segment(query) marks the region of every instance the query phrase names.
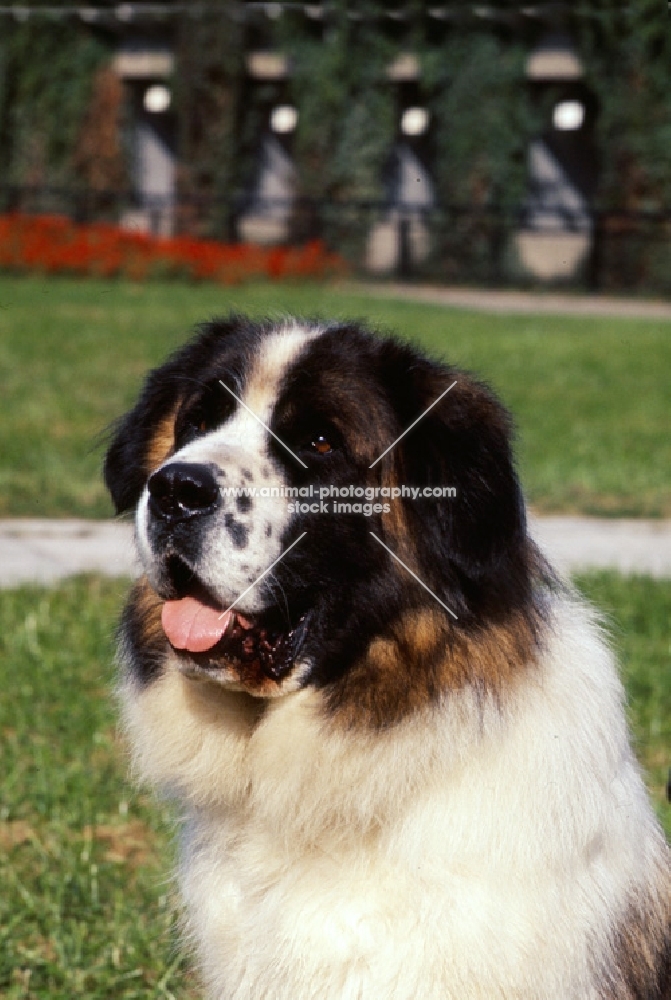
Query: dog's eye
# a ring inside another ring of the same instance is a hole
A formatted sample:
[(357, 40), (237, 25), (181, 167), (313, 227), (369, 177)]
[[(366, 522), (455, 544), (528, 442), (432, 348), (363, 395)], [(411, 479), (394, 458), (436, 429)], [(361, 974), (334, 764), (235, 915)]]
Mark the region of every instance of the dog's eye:
[(311, 442), (311, 446), (319, 455), (326, 455), (333, 451), (333, 447), (330, 441), (323, 435), (317, 435)]
[(184, 444), (196, 437), (204, 434), (216, 427), (217, 421), (214, 414), (210, 414), (199, 408), (190, 413), (186, 414), (178, 430), (178, 443)]
[(175, 435), (177, 446), (181, 447), (187, 444), (192, 440), (214, 430), (228, 419), (235, 408), (235, 404), (230, 395), (224, 392), (219, 383), (215, 381), (205, 386), (205, 390), (198, 400), (187, 405), (178, 416)]

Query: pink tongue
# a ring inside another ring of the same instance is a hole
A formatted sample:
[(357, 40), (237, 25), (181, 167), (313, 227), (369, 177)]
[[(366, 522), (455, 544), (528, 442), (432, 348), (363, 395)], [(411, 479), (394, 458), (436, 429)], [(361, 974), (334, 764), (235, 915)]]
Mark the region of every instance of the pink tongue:
[[(229, 610), (224, 614), (220, 611), (203, 604), (190, 596), (179, 600), (165, 602), (162, 611), (162, 623), (165, 633), (173, 647), (196, 653), (211, 649), (223, 636), (235, 612)], [(251, 628), (252, 624), (240, 616), (237, 616), (241, 625), (246, 628)]]

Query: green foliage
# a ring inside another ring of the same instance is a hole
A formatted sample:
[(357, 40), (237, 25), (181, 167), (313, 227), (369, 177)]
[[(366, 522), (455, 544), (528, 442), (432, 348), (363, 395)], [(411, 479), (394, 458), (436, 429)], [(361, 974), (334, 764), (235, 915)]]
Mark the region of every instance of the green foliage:
[(460, 31), (448, 37), (442, 46), (427, 53), (424, 58), (425, 84), (434, 123), (436, 155), (435, 160), (435, 178), (441, 203), (482, 207), (490, 205), (518, 206), (525, 192), (527, 175), (526, 158), (528, 144), (537, 125), (526, 97), (524, 66), (526, 52), (523, 46), (512, 41), (502, 41), (492, 34), (473, 31)]
[[(396, 128), (394, 94), (385, 77), (386, 69), (394, 54), (389, 42), (375, 27), (375, 22), (349, 20), (345, 15), (347, 4), (342, 1), (332, 6), (329, 27), (315, 34), (303, 18), (283, 18), (277, 42), (290, 54), (292, 67), (291, 98), (299, 111), (299, 122), (293, 148), (298, 177), (298, 195), (321, 203), (321, 233), (331, 245), (355, 260), (360, 259), (367, 230), (357, 213), (354, 226), (340, 203), (380, 202), (384, 197), (384, 167), (391, 154)], [(305, 219), (299, 216), (296, 221), (299, 233), (310, 234), (311, 214)]]
[(72, 24), (34, 19), (19, 24), (5, 17), (1, 19), (0, 52), (0, 175), (5, 182), (24, 185), (65, 185), (74, 183), (73, 156), (91, 92), (94, 74), (108, 55), (106, 47), (88, 32), (73, 29)]
[(181, 196), (212, 197), (214, 208), (201, 231), (205, 235), (228, 238), (231, 224), (230, 195), (250, 177), (250, 152), (245, 132), (255, 115), (242, 112), (244, 59), (244, 42), (241, 24), (234, 19), (209, 12), (198, 18), (181, 18), (178, 22), (175, 50), (176, 55), (175, 94), (179, 128), (180, 168), (178, 182)]
[[(641, 0), (623, 5), (615, 0), (593, 0), (575, 7), (570, 27), (586, 71), (585, 80), (597, 98), (596, 140), (601, 172), (596, 205), (607, 214), (598, 236), (599, 283), (602, 288), (648, 288), (667, 294), (671, 291), (669, 236), (671, 229), (654, 218), (655, 213), (667, 214), (671, 199), (671, 105), (669, 101), (669, 67), (671, 63), (671, 35), (667, 11), (655, 0)], [(609, 219), (611, 213), (639, 213), (636, 219), (625, 215)], [(650, 216), (646, 223), (640, 213)]]
[[(446, 20), (428, 16), (428, 4), (418, 1), (334, 0), (324, 6), (324, 19), (310, 18), (311, 4), (290, 9), (249, 5), (240, 19), (229, 0), (171, 18), (177, 66), (174, 81), (179, 138), (178, 188), (185, 206), (177, 224), (197, 234), (227, 239), (235, 233), (236, 199), (252, 189), (270, 106), (290, 99), (300, 111), (297, 133), (286, 141), (297, 164), (298, 195), (322, 203), (320, 234), (358, 261), (379, 208), (366, 217), (346, 203), (383, 203), (385, 170), (398, 134), (397, 87), (386, 78), (389, 66), (400, 53), (416, 53), (423, 68), (416, 94), (430, 109), (432, 123), (427, 148), (441, 208), (432, 215), (428, 242), (433, 249), (424, 272), (444, 280), (498, 281), (518, 277), (509, 242), (515, 212), (526, 196), (528, 141), (541, 133), (550, 108), (531, 102), (523, 65), (528, 52), (553, 30), (566, 31), (573, 40), (597, 104), (595, 145), (602, 169), (596, 204), (608, 212), (664, 212), (671, 203), (671, 105), (667, 97), (671, 39), (666, 13), (658, 0), (580, 0), (574, 5), (543, 5), (541, 18), (522, 16), (516, 0), (491, 0), (496, 17), (477, 17), (476, 4), (451, 4)], [(76, 19), (30, 18), (25, 24), (4, 16), (0, 21), (0, 177), (5, 184), (70, 186), (84, 181), (75, 156), (95, 74), (114, 46)], [(647, 287), (669, 292), (669, 229), (620, 218), (600, 229), (592, 271), (604, 287)], [(244, 53), (262, 48), (290, 55), (291, 77), (259, 84), (247, 76)], [(314, 235), (320, 223), (307, 204), (297, 211), (289, 234), (298, 239)], [(98, 148), (94, 128), (88, 138), (94, 154)], [(560, 84), (545, 96), (554, 101), (562, 89)]]
[(528, 98), (524, 73), (525, 47), (513, 38), (503, 40), (491, 33), (470, 29), (449, 34), (442, 45), (425, 53), (423, 82), (433, 122), (434, 151), (433, 168), (441, 214), (434, 217), (433, 256), (442, 279), (461, 280), (466, 272), (471, 280), (496, 281), (503, 278), (503, 253), (510, 212), (522, 204), (527, 184), (527, 149), (539, 126)]
[(571, 26), (586, 70), (586, 81), (596, 94), (599, 102), (597, 138), (602, 160), (600, 203), (611, 208), (638, 210), (661, 210), (671, 205), (671, 104), (669, 100), (669, 67), (671, 63), (671, 34), (667, 12), (657, 0), (644, 0), (623, 4), (616, 0), (590, 0), (589, 4), (576, 6)]
[(295, 150), (302, 193), (311, 197), (362, 200), (378, 199), (382, 197), (381, 178), (383, 165), (390, 152), (395, 130), (393, 95), (385, 80), (385, 69), (392, 55), (389, 43), (369, 22), (351, 22), (344, 15), (345, 4), (338, 5), (340, 15), (322, 37), (317, 38), (295, 27), (302, 22), (292, 21), (284, 32), (282, 40), (291, 54), (293, 69), (292, 94), (299, 111), (299, 125)]

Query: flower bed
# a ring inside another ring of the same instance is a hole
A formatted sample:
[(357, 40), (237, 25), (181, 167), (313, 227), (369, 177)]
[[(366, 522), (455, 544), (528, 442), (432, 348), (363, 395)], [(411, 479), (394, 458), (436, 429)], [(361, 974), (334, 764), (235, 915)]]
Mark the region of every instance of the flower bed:
[(232, 284), (256, 278), (319, 278), (346, 273), (348, 264), (339, 255), (328, 252), (321, 241), (312, 241), (300, 247), (267, 248), (253, 245), (229, 245), (186, 237), (160, 238), (124, 230), (106, 223), (78, 225), (66, 217), (53, 215), (37, 216), (14, 213), (0, 216), (0, 269), (16, 272), (33, 272), (105, 277), (122, 276), (137, 280), (153, 277), (179, 276), (195, 280), (209, 280)]

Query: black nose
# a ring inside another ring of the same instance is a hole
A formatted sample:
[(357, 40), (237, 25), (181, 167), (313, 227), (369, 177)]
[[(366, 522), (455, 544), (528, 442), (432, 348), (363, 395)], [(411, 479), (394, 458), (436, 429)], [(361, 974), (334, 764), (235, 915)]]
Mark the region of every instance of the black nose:
[(155, 516), (165, 520), (183, 520), (199, 515), (211, 513), (218, 506), (220, 494), (212, 465), (174, 462), (155, 472), (148, 481), (150, 511)]

